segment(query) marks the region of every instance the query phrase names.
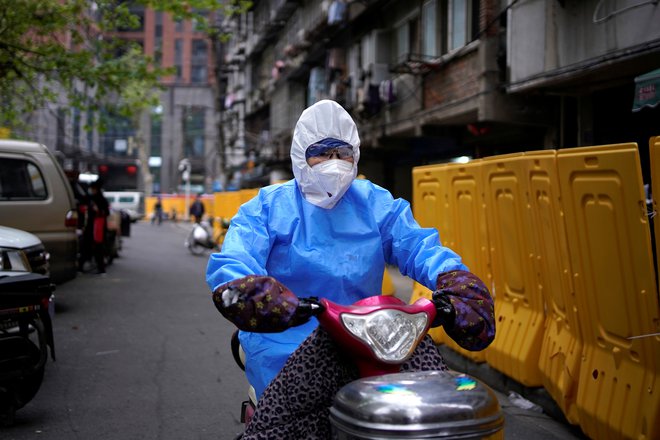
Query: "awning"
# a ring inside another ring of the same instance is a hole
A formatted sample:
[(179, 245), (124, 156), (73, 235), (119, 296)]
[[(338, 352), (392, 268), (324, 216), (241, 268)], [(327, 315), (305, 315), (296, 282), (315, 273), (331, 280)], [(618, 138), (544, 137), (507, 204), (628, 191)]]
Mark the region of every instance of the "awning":
[(660, 68), (635, 78), (635, 84), (636, 84), (634, 101), (632, 111), (636, 112), (645, 107), (656, 107), (660, 102)]

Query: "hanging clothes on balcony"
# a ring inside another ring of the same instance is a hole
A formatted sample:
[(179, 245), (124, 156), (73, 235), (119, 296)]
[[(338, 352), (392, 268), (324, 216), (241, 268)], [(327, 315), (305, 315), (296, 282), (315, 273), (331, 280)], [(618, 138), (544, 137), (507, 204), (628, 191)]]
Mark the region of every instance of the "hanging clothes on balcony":
[(379, 97), (382, 102), (388, 104), (392, 103), (396, 101), (396, 90), (394, 81), (388, 79), (381, 82), (379, 86)]
[(347, 11), (347, 6), (345, 2), (341, 0), (334, 0), (330, 5), (328, 12), (328, 25), (332, 25), (341, 23), (345, 20)]
[(310, 74), (308, 86), (308, 101), (307, 106), (310, 106), (320, 100), (324, 99), (327, 94), (326, 73), (326, 69), (322, 67), (315, 67), (310, 70)]

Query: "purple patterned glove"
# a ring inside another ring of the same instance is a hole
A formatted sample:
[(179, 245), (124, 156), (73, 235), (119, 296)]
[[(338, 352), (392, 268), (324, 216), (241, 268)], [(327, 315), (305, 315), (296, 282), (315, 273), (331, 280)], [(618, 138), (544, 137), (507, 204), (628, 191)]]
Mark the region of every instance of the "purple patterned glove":
[(491, 343), (495, 336), (494, 304), (487, 287), (477, 276), (467, 271), (458, 270), (439, 274), (436, 284), (437, 288), (432, 297), (438, 312), (438, 314), (432, 326), (442, 325), (448, 335), (462, 347), (471, 351), (483, 350)]
[(311, 315), (310, 310), (301, 300), (287, 288), (272, 277), (252, 275), (220, 285), (213, 293), (213, 302), (222, 315), (237, 326), (240, 330), (265, 333), (280, 332), (294, 326), (302, 324), (308, 320)]

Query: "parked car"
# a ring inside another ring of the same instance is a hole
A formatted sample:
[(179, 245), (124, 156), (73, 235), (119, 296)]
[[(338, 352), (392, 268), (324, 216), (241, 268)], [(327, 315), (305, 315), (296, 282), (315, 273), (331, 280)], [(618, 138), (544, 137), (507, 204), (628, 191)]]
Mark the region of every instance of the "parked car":
[(143, 193), (135, 191), (103, 191), (103, 193), (113, 209), (120, 211), (125, 211), (129, 216), (132, 222), (136, 222), (144, 217), (144, 197)]
[(52, 327), (52, 319), (54, 315), (54, 302), (53, 285), (48, 274), (48, 255), (42, 243), (35, 235), (16, 229), (0, 226), (0, 428), (11, 426), (14, 422), (15, 412), (27, 404), (37, 393), (42, 383), (49, 350), (52, 360), (55, 361), (54, 338)]
[(3, 226), (0, 226), (0, 271), (7, 272), (31, 272), (48, 276), (50, 275), (49, 264), (49, 255), (46, 251), (44, 246), (37, 236), (28, 232)]
[(42, 242), (50, 256), (50, 269), (52, 282), (61, 283), (75, 277), (77, 272), (77, 261), (78, 243), (76, 234), (77, 220), (76, 204), (71, 187), (62, 169), (54, 156), (45, 145), (33, 142), (14, 140), (0, 140), (0, 225), (18, 228), (36, 235)]

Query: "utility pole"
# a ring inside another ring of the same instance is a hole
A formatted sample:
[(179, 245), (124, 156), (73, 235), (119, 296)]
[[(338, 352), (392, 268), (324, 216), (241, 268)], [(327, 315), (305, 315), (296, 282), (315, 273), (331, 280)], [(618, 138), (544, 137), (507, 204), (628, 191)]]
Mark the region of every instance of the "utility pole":
[(218, 31), (211, 39), (213, 51), (216, 57), (215, 62), (214, 72), (216, 80), (214, 89), (215, 91), (215, 102), (218, 119), (217, 123), (218, 125), (217, 150), (219, 173), (219, 177), (224, 189), (226, 187), (226, 178), (225, 174), (226, 162), (225, 152), (226, 148), (225, 143), (225, 138), (223, 125), (224, 121), (224, 103), (227, 87), (227, 80), (224, 63), (225, 51), (225, 44), (222, 40), (223, 31), (222, 30), (222, 23), (224, 16), (217, 17), (218, 23)]
[(184, 158), (179, 162), (178, 169), (182, 174), (182, 178), (185, 183), (185, 201), (184, 220), (187, 221), (189, 220), (190, 193), (190, 184), (191, 164), (188, 158)]

